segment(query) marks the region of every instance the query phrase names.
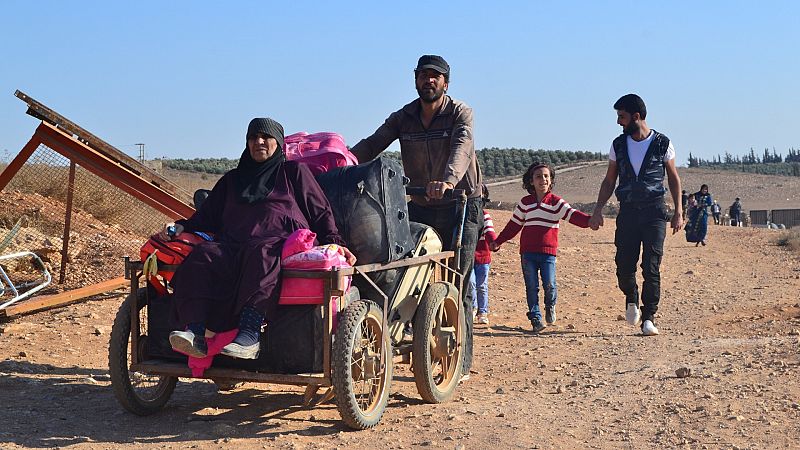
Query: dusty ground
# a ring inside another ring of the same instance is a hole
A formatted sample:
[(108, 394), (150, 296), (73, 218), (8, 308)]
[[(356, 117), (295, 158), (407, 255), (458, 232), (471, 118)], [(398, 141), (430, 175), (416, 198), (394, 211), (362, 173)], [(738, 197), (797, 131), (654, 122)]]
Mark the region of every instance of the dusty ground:
[[(613, 254), (613, 220), (597, 233), (565, 225), (561, 230), (561, 248), (558, 260), (559, 322), (539, 335), (530, 334), (525, 316), (524, 290), (514, 241), (508, 243), (495, 257), (490, 278), (490, 325), (475, 328), (476, 363), (471, 379), (459, 387), (455, 401), (439, 405), (422, 404), (407, 365), (397, 365), (390, 403), (380, 425), (371, 431), (351, 432), (343, 426), (333, 403), (310, 409), (301, 407), (302, 388), (248, 384), (231, 392), (217, 393), (214, 384), (183, 380), (165, 409), (152, 417), (136, 417), (122, 410), (111, 393), (107, 365), (107, 347), (112, 320), (121, 299), (94, 301), (21, 317), (0, 325), (0, 448), (41, 447), (101, 448), (392, 448), (397, 449), (434, 448), (790, 448), (800, 439), (800, 257), (774, 245), (778, 232), (762, 229), (711, 227), (708, 247), (694, 248), (680, 234), (667, 238), (662, 276), (663, 298), (657, 321), (663, 335), (645, 338), (622, 320), (623, 301), (615, 285)], [(502, 228), (511, 213), (493, 211), (496, 227)], [(676, 369), (691, 368), (691, 377), (677, 378)]]

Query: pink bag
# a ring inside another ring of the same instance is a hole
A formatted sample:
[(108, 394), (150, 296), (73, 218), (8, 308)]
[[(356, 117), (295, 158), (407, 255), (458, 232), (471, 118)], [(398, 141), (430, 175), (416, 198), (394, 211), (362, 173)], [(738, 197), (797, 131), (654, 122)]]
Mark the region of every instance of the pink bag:
[[(312, 247), (316, 234), (308, 230), (302, 229), (294, 232), (287, 240), (284, 245), (281, 264), (283, 269), (318, 271), (328, 271), (335, 267), (351, 267), (347, 262), (344, 256), (339, 253), (340, 247), (336, 244), (331, 244), (320, 246)], [(278, 303), (283, 305), (292, 304), (322, 304), (324, 300), (324, 285), (322, 279), (293, 278), (282, 278), (280, 298)], [(345, 285), (345, 291), (350, 288), (351, 277), (346, 277)]]
[(343, 138), (339, 133), (323, 132), (311, 134), (300, 132), (285, 137), (284, 151), (287, 159), (306, 163), (315, 176), (334, 168), (359, 164), (357, 158), (348, 150)]
[(282, 260), (284, 260), (290, 256), (299, 253), (309, 250), (314, 247), (314, 242), (316, 238), (316, 234), (310, 230), (306, 229), (298, 229), (291, 234), (284, 243), (281, 256)]

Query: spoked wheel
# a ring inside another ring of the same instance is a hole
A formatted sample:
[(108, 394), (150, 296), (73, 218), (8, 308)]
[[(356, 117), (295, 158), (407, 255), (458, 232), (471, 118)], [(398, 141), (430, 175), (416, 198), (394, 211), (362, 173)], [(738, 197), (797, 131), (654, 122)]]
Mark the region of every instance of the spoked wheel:
[[(153, 414), (162, 408), (169, 399), (175, 388), (178, 377), (152, 375), (129, 371), (130, 364), (131, 312), (131, 303), (137, 302), (139, 311), (145, 306), (145, 289), (139, 289), (138, 293), (129, 295), (121, 305), (116, 315), (111, 333), (109, 345), (109, 368), (112, 387), (116, 398), (126, 410), (141, 416)], [(142, 335), (138, 346), (140, 353), (140, 361), (146, 347), (146, 336)]]
[(414, 324), (414, 333), (412, 345), (412, 360), (415, 382), (419, 393), (424, 400), (431, 403), (441, 403), (450, 399), (453, 395), (460, 379), (462, 364), (462, 349), (466, 327), (463, 310), (457, 288), (449, 283), (437, 282), (432, 284), (426, 289), (416, 313)]
[(389, 339), (385, 337), (382, 325), (382, 312), (378, 306), (372, 302), (364, 300), (357, 300), (350, 304), (345, 310), (339, 320), (333, 347), (332, 363), (332, 377), (337, 407), (344, 422), (353, 429), (366, 429), (375, 426), (379, 421), (385, 409), (389, 396), (393, 370), (391, 344)]

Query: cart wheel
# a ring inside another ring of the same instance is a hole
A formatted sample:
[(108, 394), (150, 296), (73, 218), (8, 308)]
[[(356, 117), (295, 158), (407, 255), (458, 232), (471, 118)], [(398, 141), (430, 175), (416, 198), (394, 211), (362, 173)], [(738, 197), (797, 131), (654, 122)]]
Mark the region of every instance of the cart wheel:
[(457, 288), (449, 283), (437, 282), (430, 285), (423, 295), (415, 316), (412, 349), (412, 360), (415, 382), (419, 393), (424, 400), (431, 403), (441, 403), (447, 401), (452, 397), (459, 382), (462, 364), (462, 348), (465, 330), (464, 314)]
[[(116, 315), (111, 333), (109, 345), (109, 367), (111, 382), (115, 396), (124, 408), (133, 413), (141, 416), (153, 414), (162, 408), (174, 391), (178, 377), (149, 375), (142, 373), (129, 371), (130, 361), (131, 313), (131, 303), (138, 300), (138, 307), (141, 311), (145, 304), (145, 289), (139, 289), (137, 294), (130, 294), (121, 305)], [(145, 343), (143, 337), (140, 347)]]
[(393, 370), (391, 344), (384, 334), (382, 326), (382, 311), (375, 303), (365, 300), (358, 300), (351, 303), (340, 316), (333, 346), (332, 365), (332, 378), (338, 410), (344, 422), (353, 429), (365, 429), (373, 427), (379, 422), (388, 401)]

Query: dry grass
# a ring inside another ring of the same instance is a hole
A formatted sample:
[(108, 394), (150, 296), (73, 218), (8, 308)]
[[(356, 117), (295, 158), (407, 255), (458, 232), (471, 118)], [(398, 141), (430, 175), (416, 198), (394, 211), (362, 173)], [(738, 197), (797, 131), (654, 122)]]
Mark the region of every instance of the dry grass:
[(163, 176), (181, 188), (190, 193), (194, 193), (198, 189), (211, 189), (222, 175), (182, 171), (166, 168), (162, 172)]
[(778, 237), (776, 242), (778, 246), (786, 246), (793, 251), (800, 253), (800, 229), (795, 229), (783, 231), (779, 237)]
[[(146, 236), (165, 221), (163, 215), (150, 207), (83, 168), (78, 167), (75, 173), (73, 197), (73, 208), (89, 215), (98, 221), (110, 225), (116, 224), (123, 228)], [(68, 188), (69, 168), (65, 166), (46, 164), (26, 164), (13, 178), (5, 190), (26, 193), (33, 193), (55, 200), (61, 204), (66, 204)], [(63, 216), (45, 218), (61, 224), (59, 227), (63, 230)], [(36, 219), (38, 210), (28, 211), (29, 218)], [(55, 231), (55, 227), (44, 227), (51, 231)], [(14, 221), (18, 218), (7, 218)], [(79, 225), (73, 222), (73, 226)]]

